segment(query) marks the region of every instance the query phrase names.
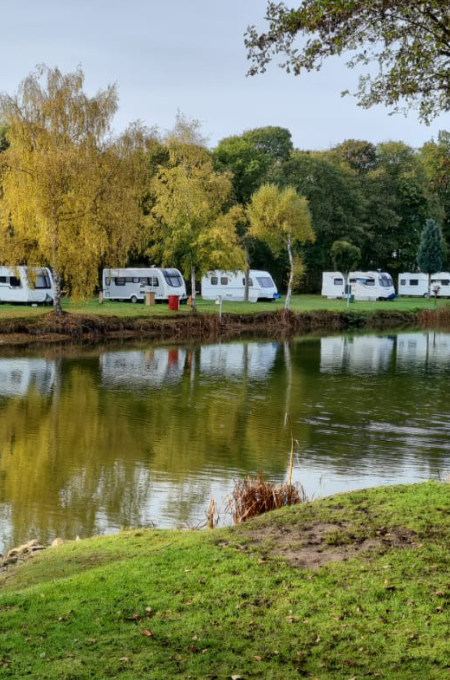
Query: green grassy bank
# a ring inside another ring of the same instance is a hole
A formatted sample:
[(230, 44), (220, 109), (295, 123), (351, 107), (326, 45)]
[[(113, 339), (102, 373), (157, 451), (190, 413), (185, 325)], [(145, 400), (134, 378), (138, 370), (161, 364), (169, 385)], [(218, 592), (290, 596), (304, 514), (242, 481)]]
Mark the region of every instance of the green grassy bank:
[[(63, 310), (74, 314), (113, 315), (123, 317), (160, 316), (168, 314), (168, 304), (160, 304), (149, 306), (124, 302), (105, 302), (101, 305), (95, 298), (80, 303), (67, 298), (63, 302)], [(356, 301), (349, 306), (349, 310), (357, 312), (374, 311), (412, 311), (435, 308), (435, 300), (413, 297), (399, 297), (392, 301), (380, 301), (376, 302)], [(291, 302), (291, 310), (295, 312), (306, 312), (322, 310), (341, 312), (347, 310), (347, 302), (342, 300), (329, 300), (319, 295), (293, 295)], [(223, 313), (244, 314), (253, 314), (261, 312), (273, 312), (284, 308), (284, 299), (267, 302), (250, 303), (236, 302), (223, 302)], [(1, 304), (0, 309), (0, 321), (4, 319), (33, 318), (48, 313), (48, 307), (27, 307), (16, 305)], [(197, 305), (199, 312), (217, 314), (220, 308), (212, 301), (208, 301), (198, 298)], [(179, 314), (187, 314), (191, 312), (191, 308), (186, 305), (181, 305)], [(436, 302), (438, 307), (448, 304), (447, 300), (439, 298)]]
[(0, 574), (0, 677), (70, 680), (117, 678), (136, 680), (256, 678), (260, 679), (357, 680), (380, 678), (444, 680), (450, 677), (448, 634), (450, 616), (450, 485), (431, 482), (416, 485), (381, 488), (341, 495), (268, 514), (240, 527), (207, 531), (130, 530), (117, 535), (71, 543), (45, 551), (22, 566)]
[(93, 300), (78, 304), (70, 300), (64, 300), (64, 314), (60, 318), (46, 308), (25, 307), (6, 305), (0, 305), (0, 344), (4, 345), (34, 342), (70, 341), (82, 339), (106, 339), (132, 337), (144, 337), (162, 340), (188, 341), (192, 339), (201, 340), (220, 336), (263, 335), (274, 337), (281, 334), (316, 332), (343, 331), (356, 328), (391, 329), (419, 326), (436, 327), (449, 325), (450, 307), (445, 301), (439, 300), (435, 308), (434, 301), (412, 298), (399, 298), (391, 302), (357, 302), (347, 307), (346, 302), (341, 300), (327, 300), (319, 296), (295, 296), (289, 313), (285, 314), (282, 302), (264, 303), (224, 303), (221, 321), (218, 314), (218, 306), (211, 301), (199, 300), (197, 313), (193, 313), (190, 307), (183, 305), (179, 311), (169, 311), (166, 305), (145, 306), (141, 304), (107, 302), (102, 305)]

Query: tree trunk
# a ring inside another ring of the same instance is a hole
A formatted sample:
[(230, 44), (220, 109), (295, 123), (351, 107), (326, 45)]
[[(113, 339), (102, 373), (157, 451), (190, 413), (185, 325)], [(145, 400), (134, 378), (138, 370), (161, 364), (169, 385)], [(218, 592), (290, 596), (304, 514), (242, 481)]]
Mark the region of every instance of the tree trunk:
[(58, 315), (62, 315), (61, 294), (61, 278), (59, 273), (57, 269), (53, 268), (54, 297), (53, 306), (54, 304), (54, 312)]
[(191, 289), (192, 309), (195, 310), (196, 308), (196, 272), (195, 265), (191, 264)]
[(291, 240), (291, 236), (288, 237), (287, 246), (290, 266), (288, 284), (285, 303), (285, 310), (289, 310), (292, 291), (292, 288), (294, 276), (294, 264), (292, 251)]
[(249, 286), (250, 270), (249, 261), (248, 250), (246, 246), (245, 246), (244, 250), (245, 256), (245, 280), (244, 297), (244, 301), (247, 302), (249, 301)]

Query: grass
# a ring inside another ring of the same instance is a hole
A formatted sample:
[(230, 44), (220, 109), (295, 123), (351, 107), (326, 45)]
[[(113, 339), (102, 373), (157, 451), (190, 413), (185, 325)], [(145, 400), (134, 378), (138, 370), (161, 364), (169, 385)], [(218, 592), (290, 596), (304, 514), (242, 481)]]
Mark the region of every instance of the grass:
[[(123, 317), (156, 316), (170, 314), (167, 304), (159, 304), (152, 306), (148, 306), (126, 302), (106, 302), (99, 304), (97, 299), (92, 299), (82, 302), (77, 302), (70, 299), (63, 299), (63, 309), (68, 312), (76, 314), (89, 314), (114, 315)], [(376, 302), (358, 301), (349, 305), (349, 310), (354, 312), (383, 310), (412, 311), (420, 309), (435, 309), (435, 304), (433, 300), (421, 298), (398, 297), (393, 301)], [(329, 300), (318, 295), (294, 295), (291, 302), (291, 308), (293, 312), (324, 310), (345, 311), (347, 308), (345, 300)], [(224, 302), (222, 312), (227, 313), (236, 313), (241, 314), (282, 310), (285, 304), (283, 299), (270, 302), (247, 303), (239, 302)], [(1, 304), (0, 309), (0, 319), (29, 318), (38, 317), (50, 310), (45, 307), (27, 307), (19, 305)], [(219, 306), (213, 301), (205, 301), (200, 298), (198, 302), (198, 312), (218, 314)], [(188, 314), (192, 309), (187, 305), (180, 305), (180, 314)], [(437, 302), (437, 308), (447, 305), (448, 301), (440, 298)]]
[[(130, 530), (113, 536), (71, 543), (43, 552), (18, 569), (5, 573), (0, 588), (0, 677), (71, 680), (119, 678), (125, 680), (164, 680), (168, 678), (206, 680), (230, 678), (280, 680), (373, 680), (377, 677), (398, 680), (445, 680), (450, 677), (448, 630), (450, 615), (450, 486), (445, 483), (427, 483), (361, 491), (282, 509), (233, 528), (199, 532), (191, 531)], [(346, 561), (328, 561), (314, 570), (297, 568), (292, 553), (308, 548), (308, 537), (314, 527), (324, 527), (324, 540), (317, 548), (322, 556), (373, 541), (372, 550), (361, 550)], [(391, 537), (408, 532), (409, 540), (397, 545)], [(333, 536), (330, 527), (340, 527)]]

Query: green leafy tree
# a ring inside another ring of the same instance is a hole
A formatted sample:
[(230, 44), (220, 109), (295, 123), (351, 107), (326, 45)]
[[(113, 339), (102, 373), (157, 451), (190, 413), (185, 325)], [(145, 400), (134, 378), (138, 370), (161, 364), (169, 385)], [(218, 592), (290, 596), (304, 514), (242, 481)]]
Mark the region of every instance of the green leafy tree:
[(242, 210), (237, 206), (230, 206), (232, 187), (230, 176), (226, 173), (215, 172), (209, 152), (203, 147), (172, 137), (167, 140), (169, 159), (167, 165), (162, 165), (150, 184), (153, 203), (150, 214), (150, 230), (152, 243), (148, 252), (165, 266), (180, 263), (185, 276), (190, 276), (191, 280), (193, 307), (195, 308), (196, 290), (196, 277), (210, 269), (238, 269), (243, 266), (244, 258), (236, 229), (237, 224), (242, 218)]
[[(259, 33), (254, 26), (248, 28), (245, 42), (252, 64), (249, 74), (264, 72), (269, 62), (280, 53), (286, 55), (280, 66), (297, 75), (304, 71), (319, 70), (326, 58), (350, 53), (348, 67), (378, 65), (378, 72), (371, 68), (359, 80), (357, 95), (360, 105), (366, 108), (381, 103), (397, 111), (403, 103), (408, 107), (418, 105), (420, 119), (428, 122), (440, 112), (450, 110), (450, 14), (447, 0), (426, 0), (422, 1), (402, 0), (338, 0), (303, 0), (298, 6), (289, 9), (284, 2), (268, 2), (266, 17), (270, 25), (267, 32)], [(304, 40), (299, 45), (296, 40), (300, 35)]]
[(24, 79), (16, 96), (0, 96), (0, 117), (7, 125), (9, 146), (0, 156), (0, 167), (2, 191), (0, 218), (0, 251), (3, 262), (13, 265), (25, 263), (52, 266), (55, 285), (54, 311), (61, 314), (61, 281), (63, 276), (73, 294), (81, 297), (90, 294), (98, 283), (98, 269), (103, 264), (117, 265), (125, 262), (130, 249), (139, 245), (144, 237), (141, 203), (145, 164), (146, 131), (138, 126), (130, 127), (123, 136), (114, 140), (108, 137), (112, 117), (117, 108), (117, 91), (113, 85), (89, 98), (83, 91), (84, 76), (81, 69), (68, 74), (42, 66)]
[(450, 243), (450, 132), (446, 131), (440, 131), (436, 140), (432, 140), (424, 144), (420, 150), (420, 156), (432, 191), (437, 198), (442, 212), (442, 231), (447, 244)]
[[(362, 246), (366, 237), (364, 229), (366, 209), (366, 200), (361, 189), (361, 183), (357, 174), (343, 163), (335, 162), (326, 153), (316, 152), (294, 151), (289, 160), (275, 168), (270, 179), (281, 187), (294, 186), (298, 193), (307, 198), (312, 220), (312, 224), (316, 240), (305, 242), (301, 247), (305, 267), (304, 284), (308, 290), (318, 291), (323, 270), (329, 269), (332, 264), (330, 253), (333, 242), (337, 239), (351, 239)], [(287, 264), (282, 260), (281, 265)]]
[(361, 259), (361, 252), (359, 248), (348, 242), (340, 240), (342, 241), (335, 241), (331, 249), (331, 255), (335, 269), (343, 274), (346, 286), (347, 306), (349, 303), (349, 292), (348, 279), (350, 271), (358, 266)]
[(250, 231), (256, 237), (264, 241), (277, 256), (283, 248), (287, 250), (289, 261), (289, 274), (287, 291), (285, 303), (285, 309), (289, 309), (293, 283), (295, 276), (296, 262), (294, 258), (294, 248), (296, 244), (315, 239), (311, 223), (311, 216), (309, 211), (307, 199), (303, 196), (299, 195), (293, 186), (280, 189), (274, 184), (265, 184), (252, 197), (251, 201), (247, 208), (247, 212), (251, 226)]
[(425, 273), (430, 274), (440, 271), (445, 257), (445, 245), (440, 226), (434, 219), (427, 219), (424, 226), (417, 255), (417, 262), (421, 271)]

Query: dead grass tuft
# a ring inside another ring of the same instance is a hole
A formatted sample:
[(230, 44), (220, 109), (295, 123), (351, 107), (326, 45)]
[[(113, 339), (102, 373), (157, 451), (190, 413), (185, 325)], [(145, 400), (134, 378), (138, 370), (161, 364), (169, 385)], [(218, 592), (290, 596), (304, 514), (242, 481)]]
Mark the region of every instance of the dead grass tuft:
[(278, 509), (285, 506), (295, 505), (307, 501), (305, 491), (301, 485), (296, 485), (286, 482), (279, 484), (266, 481), (260, 471), (255, 479), (248, 477), (242, 480), (236, 482), (235, 486), (229, 498), (229, 506), (232, 517), (235, 524), (239, 524), (246, 521), (251, 518), (272, 510)]

